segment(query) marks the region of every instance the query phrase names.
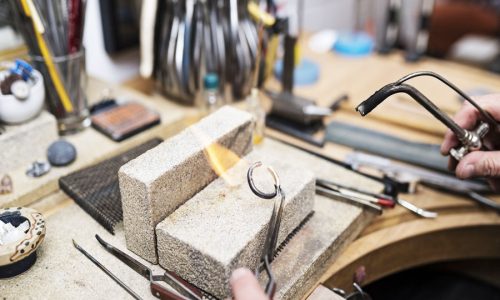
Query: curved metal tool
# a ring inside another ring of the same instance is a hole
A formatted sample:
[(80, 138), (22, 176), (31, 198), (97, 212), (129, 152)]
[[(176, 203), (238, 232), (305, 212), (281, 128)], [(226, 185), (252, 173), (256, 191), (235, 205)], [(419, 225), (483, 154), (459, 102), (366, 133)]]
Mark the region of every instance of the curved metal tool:
[(276, 289), (276, 284), (270, 265), (274, 257), (274, 250), (276, 249), (278, 237), (283, 211), (285, 199), (285, 195), (281, 188), (279, 177), (272, 167), (268, 166), (266, 167), (273, 178), (275, 190), (273, 192), (269, 193), (264, 192), (257, 188), (253, 179), (253, 173), (254, 169), (263, 166), (262, 162), (259, 161), (253, 164), (249, 169), (247, 175), (248, 184), (253, 193), (259, 197), (265, 199), (275, 199), (273, 210), (271, 217), (260, 263), (255, 272), (256, 276), (260, 275), (260, 271), (265, 270), (269, 279), (266, 285), (265, 291), (268, 296), (272, 298)]
[[(363, 116), (368, 114), (386, 99), (392, 95), (398, 93), (403, 93), (407, 94), (415, 100), (452, 131), (456, 136), (462, 145), (450, 150), (450, 155), (457, 160), (461, 160), (467, 153), (483, 148), (482, 140), (491, 127), (496, 131), (500, 131), (500, 126), (496, 120), (487, 112), (483, 110), (480, 106), (456, 86), (440, 75), (429, 71), (423, 71), (412, 73), (393, 83), (387, 84), (355, 108)], [(480, 113), (486, 122), (481, 121), (474, 130), (469, 130), (462, 128), (418, 90), (412, 86), (404, 83), (413, 78), (422, 76), (429, 76), (437, 79), (452, 89), (475, 107)]]

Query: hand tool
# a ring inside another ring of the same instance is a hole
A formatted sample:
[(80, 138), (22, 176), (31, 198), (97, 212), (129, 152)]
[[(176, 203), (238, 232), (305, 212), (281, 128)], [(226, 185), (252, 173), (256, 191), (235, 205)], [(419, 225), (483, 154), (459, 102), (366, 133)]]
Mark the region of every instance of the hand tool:
[(178, 79), (176, 71), (176, 57), (175, 52), (177, 48), (176, 45), (181, 26), (180, 15), (180, 8), (178, 2), (174, 0), (172, 2), (172, 20), (170, 34), (168, 37), (168, 52), (165, 65), (166, 65), (167, 72), (166, 77), (167, 81), (167, 85), (169, 93), (176, 97), (181, 97), (180, 91), (180, 82)]
[(184, 3), (185, 10), (184, 21), (183, 23), (185, 28), (184, 29), (183, 41), (184, 43), (182, 57), (182, 69), (180, 78), (185, 90), (185, 94), (189, 95), (193, 95), (195, 91), (194, 83), (191, 79), (192, 72), (190, 72), (190, 65), (193, 64), (190, 52), (194, 49), (194, 46), (191, 39), (192, 39), (194, 28), (193, 17), (194, 19), (195, 1), (193, 0), (185, 0)]
[(154, 47), (154, 29), (156, 21), (157, 10), (158, 4), (158, 0), (144, 0), (142, 3), (140, 23), (140, 34), (141, 44), (140, 51), (141, 57), (140, 72), (142, 77), (148, 78), (152, 75), (153, 71), (154, 61), (153, 55)]
[(386, 53), (390, 52), (392, 48), (396, 45), (398, 39), (399, 31), (400, 13), (400, 9), (402, 4), (402, 0), (385, 0), (387, 3), (387, 7), (379, 7), (378, 14), (376, 19), (377, 27), (376, 40), (377, 38), (377, 46), (379, 53)]
[(325, 142), (324, 138), (322, 139), (314, 137), (313, 134), (306, 132), (300, 126), (293, 123), (280, 117), (272, 115), (267, 115), (265, 121), (265, 125), (270, 128), (277, 130), (293, 137), (301, 140), (317, 147), (323, 148)]
[(344, 93), (345, 94), (342, 94), (333, 100), (329, 106), (331, 112), (337, 111), (341, 107), (342, 103), (343, 103), (349, 100), (349, 95)]
[(278, 175), (271, 166), (267, 166), (267, 169), (273, 178), (275, 190), (271, 193), (267, 193), (263, 192), (256, 187), (254, 182), (253, 175), (254, 169), (262, 166), (262, 162), (259, 161), (253, 164), (249, 169), (247, 173), (247, 180), (250, 188), (255, 195), (264, 199), (275, 199), (272, 213), (259, 265), (256, 269), (255, 273), (256, 277), (260, 275), (261, 270), (265, 270), (268, 277), (268, 281), (266, 285), (265, 292), (269, 298), (273, 298), (276, 288), (276, 284), (270, 264), (274, 258), (274, 253), (277, 245), (278, 235), (282, 217), (285, 199), (285, 194), (281, 187)]
[[(379, 205), (383, 207), (389, 207), (393, 208), (396, 203), (400, 205), (421, 217), (428, 218), (435, 218), (438, 214), (434, 212), (425, 210), (416, 206), (413, 204), (399, 197), (393, 197), (388, 195), (382, 194), (372, 193), (362, 190), (354, 188), (344, 186), (333, 183), (325, 180), (319, 179), (318, 185), (327, 188), (332, 188), (339, 190), (342, 194), (342, 190), (344, 190), (343, 193), (347, 196), (351, 196), (366, 200)], [(345, 189), (346, 190), (351, 191), (356, 193), (346, 193)]]
[[(369, 113), (390, 96), (397, 93), (406, 93), (415, 100), (452, 131), (460, 142), (460, 146), (450, 150), (450, 155), (457, 160), (461, 160), (464, 156), (470, 152), (486, 148), (482, 140), (491, 128), (494, 132), (500, 132), (500, 125), (488, 112), (484, 110), (473, 100), (455, 85), (440, 75), (429, 71), (420, 71), (405, 76), (394, 83), (388, 84), (377, 91), (371, 96), (356, 107), (356, 109), (363, 117)], [(481, 116), (486, 121), (480, 121), (474, 130), (468, 130), (461, 127), (419, 91), (414, 87), (405, 83), (406, 81), (421, 76), (427, 76), (432, 77), (442, 82), (472, 104), (479, 112)]]
[[(179, 19), (179, 26), (175, 44), (176, 48), (175, 51), (174, 78), (176, 78), (176, 83), (178, 83), (174, 85), (174, 91), (177, 85), (179, 95), (184, 98), (187, 93), (188, 89), (184, 80), (183, 72), (184, 68), (183, 69), (184, 60), (183, 56), (185, 52), (184, 47), (185, 49), (186, 43), (186, 38), (189, 39), (186, 33), (187, 28), (185, 18), (182, 16), (177, 16)], [(179, 8), (178, 14), (182, 13), (182, 8)], [(184, 15), (187, 12), (183, 11)], [(180, 3), (176, 5), (181, 5)]]
[(416, 142), (391, 135), (375, 130), (353, 125), (338, 121), (333, 121), (327, 125), (326, 134), (326, 140), (338, 144), (344, 145), (354, 149), (371, 153), (421, 166), (443, 172), (448, 172), (448, 159), (440, 154), (440, 145)]
[(397, 198), (397, 203), (416, 214), (417, 215), (424, 218), (436, 218), (438, 215), (438, 213), (426, 210), (419, 207), (405, 200)]
[[(419, 6), (416, 11), (410, 11), (411, 14), (419, 16), (413, 21), (417, 23), (414, 27), (412, 31), (413, 31), (412, 38), (407, 41), (405, 49), (406, 50), (405, 57), (407, 61), (414, 62), (416, 61), (426, 52), (428, 44), (429, 34), (430, 21), (433, 9), (434, 9), (435, 0), (422, 0)], [(403, 3), (403, 9), (410, 3), (407, 1)]]
[(75, 248), (77, 249), (96, 265), (98, 267), (103, 271), (124, 289), (135, 299), (141, 300), (142, 298), (138, 295), (132, 290), (122, 281), (108, 269), (103, 265), (89, 253), (76, 243), (77, 242), (73, 239), (72, 241)]
[(395, 162), (383, 157), (355, 151), (346, 155), (346, 162), (350, 164), (354, 169), (358, 169), (365, 167), (376, 169), (391, 177), (401, 177), (410, 178), (419, 182), (455, 192), (471, 190), (477, 192), (491, 192), (491, 188), (485, 183), (480, 181), (464, 180), (456, 179), (458, 178), (446, 174), (433, 171), (418, 167)]
[(383, 213), (382, 207), (378, 205), (364, 199), (350, 195), (347, 195), (341, 192), (318, 185), (316, 187), (316, 194), (328, 197), (332, 199), (339, 200), (343, 200), (349, 203), (355, 203), (367, 208), (379, 215)]
[(416, 167), (396, 163), (384, 158), (357, 152), (354, 152), (347, 155), (346, 160), (356, 169), (367, 167), (376, 169), (390, 176), (397, 177), (409, 177), (418, 182), (430, 187), (435, 188), (449, 192), (464, 195), (481, 204), (500, 212), (500, 205), (494, 201), (479, 194), (480, 193), (489, 193), (491, 190), (487, 183), (481, 181), (461, 180), (451, 176)]
[(374, 204), (381, 205), (379, 206), (393, 208), (396, 203), (392, 197), (385, 195), (377, 194), (369, 192), (363, 190), (342, 185), (323, 179), (318, 178), (316, 181), (316, 185), (325, 188), (341, 193), (349, 197), (349, 196), (368, 201)]
[(268, 134), (268, 137), (287, 145), (310, 154), (334, 164), (342, 167), (355, 173), (370, 179), (374, 180), (383, 184), (384, 185), (384, 189), (383, 193), (391, 196), (396, 197), (399, 192), (407, 192), (407, 184), (394, 179), (387, 176), (382, 177), (378, 177), (359, 170), (347, 162), (341, 161), (333, 158), (308, 149), (297, 145), (279, 138), (270, 136)]
[(329, 108), (317, 106), (312, 100), (305, 98), (286, 92), (276, 93), (266, 89), (265, 92), (272, 100), (273, 104), (271, 113), (278, 116), (282, 117), (301, 124), (307, 125), (317, 121), (321, 121), (325, 117), (330, 116), (333, 111)]
[(60, 73), (57, 69), (53, 61), (51, 52), (49, 49), (48, 44), (44, 38), (45, 28), (43, 25), (39, 14), (33, 3), (33, 0), (21, 0), (22, 7), (25, 15), (31, 19), (33, 26), (35, 35), (38, 45), (40, 53), (41, 53), (50, 75), (52, 81), (59, 97), (62, 102), (64, 109), (68, 112), (73, 112), (73, 106), (63, 84), (61, 80)]
[[(383, 193), (386, 195), (390, 195), (395, 202), (398, 197), (397, 196), (399, 192), (403, 192), (407, 189), (406, 184), (400, 182), (396, 179), (386, 176), (382, 178), (363, 172), (357, 168), (360, 166), (352, 164), (347, 160), (346, 162), (340, 161), (313, 151), (288, 142), (275, 137), (270, 137), (285, 144), (320, 158), (345, 168), (358, 174), (371, 179), (379, 182), (384, 185), (384, 189)], [(423, 217), (432, 216), (433, 212), (429, 212), (419, 208), (415, 206), (410, 203), (410, 205), (405, 205), (409, 203), (403, 200), (402, 206)]]
[[(97, 233), (95, 236), (97, 240), (105, 249), (130, 267), (145, 278), (149, 280), (152, 294), (156, 297), (162, 299), (184, 300), (187, 299), (210, 299), (214, 297), (192, 285), (175, 274), (169, 271), (165, 271), (165, 273), (161, 275), (154, 275), (151, 269), (147, 267), (135, 259), (113, 246), (103, 240)], [(176, 294), (163, 286), (158, 282), (164, 282), (173, 288), (176, 292)]]

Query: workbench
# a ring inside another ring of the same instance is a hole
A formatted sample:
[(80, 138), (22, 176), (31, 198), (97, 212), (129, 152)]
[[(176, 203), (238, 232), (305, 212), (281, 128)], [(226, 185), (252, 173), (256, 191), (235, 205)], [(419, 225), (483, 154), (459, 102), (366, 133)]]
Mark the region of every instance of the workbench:
[[(429, 188), (419, 187), (417, 194), (402, 196), (419, 206), (439, 213), (438, 219), (421, 219), (401, 207), (385, 211), (383, 215), (374, 219), (353, 242), (348, 245), (318, 281), (316, 290), (311, 290), (311, 299), (334, 297), (324, 286), (350, 289), (353, 273), (359, 266), (365, 266), (368, 274), (363, 284), (367, 284), (387, 275), (410, 268), (437, 262), (472, 259), (500, 259), (500, 216), (479, 206), (466, 198), (437, 191)], [(430, 70), (441, 74), (465, 90), (481, 87), (500, 92), (500, 77), (472, 67), (426, 58), (417, 63), (407, 64), (400, 53), (395, 53), (385, 56), (374, 55), (360, 58), (345, 58), (332, 53), (314, 54), (304, 46), (303, 55), (318, 63), (321, 68), (321, 77), (315, 85), (295, 88), (296, 94), (316, 100), (320, 104), (327, 105), (334, 98), (345, 92), (351, 97), (331, 119), (354, 123), (359, 126), (375, 129), (416, 141), (441, 143), (444, 127), (413, 101), (399, 96), (381, 106), (368, 117), (362, 119), (352, 108), (388, 82), (392, 82), (413, 71)], [(57, 176), (100, 161), (155, 136), (166, 138), (178, 132), (196, 119), (195, 109), (169, 102), (153, 91), (151, 81), (136, 80), (119, 87), (111, 87), (116, 94), (140, 99), (161, 112), (163, 120), (162, 124), (123, 143), (112, 142), (92, 129), (68, 138), (78, 144), (86, 140), (87, 147), (100, 144), (100, 150), (89, 157), (82, 157), (80, 163), (49, 178), (32, 190), (24, 192), (20, 204), (31, 206), (43, 213), (46, 218), (66, 210), (79, 210), (75, 203), (57, 187)], [(415, 84), (439, 106), (449, 113), (455, 112), (461, 104), (457, 97), (441, 85), (429, 79), (416, 79)], [(339, 145), (329, 144), (320, 149), (268, 129), (268, 135), (280, 138), (337, 159), (342, 159), (351, 150)], [(101, 91), (106, 88), (107, 84), (91, 79), (89, 85), (89, 101), (94, 102), (99, 100)], [(476, 275), (500, 286), (498, 267), (496, 273), (477, 273)], [(271, 79), (267, 82), (268, 88), (279, 90), (278, 80)], [(14, 199), (1, 203), (0, 207), (19, 202)], [(71, 221), (79, 226), (92, 226), (75, 220)], [(0, 297), (2, 289), (17, 289), (0, 285)], [(81, 288), (85, 288), (84, 283), (76, 283)], [(497, 195), (494, 200), (500, 201)], [(78, 273), (78, 265), (74, 271)]]

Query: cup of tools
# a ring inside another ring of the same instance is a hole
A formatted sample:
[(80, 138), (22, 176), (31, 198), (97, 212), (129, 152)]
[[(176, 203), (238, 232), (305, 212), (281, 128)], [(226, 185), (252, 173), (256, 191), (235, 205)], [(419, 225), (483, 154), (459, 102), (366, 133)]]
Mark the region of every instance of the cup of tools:
[(90, 125), (89, 111), (87, 98), (85, 92), (87, 84), (87, 76), (85, 68), (85, 52), (83, 48), (78, 51), (67, 55), (59, 56), (50, 56), (51, 62), (47, 63), (46, 58), (39, 56), (31, 56), (34, 65), (44, 76), (47, 95), (47, 105), (50, 112), (56, 117), (58, 124), (58, 130), (61, 135), (66, 135), (78, 132), (84, 129)]

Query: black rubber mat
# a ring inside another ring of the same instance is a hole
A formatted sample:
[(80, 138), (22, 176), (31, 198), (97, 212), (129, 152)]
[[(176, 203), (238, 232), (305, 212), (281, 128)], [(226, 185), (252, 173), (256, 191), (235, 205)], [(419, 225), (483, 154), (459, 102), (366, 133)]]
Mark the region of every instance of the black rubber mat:
[(121, 199), (118, 180), (118, 171), (120, 167), (129, 161), (137, 157), (148, 150), (153, 148), (162, 142), (160, 138), (150, 140), (124, 153), (89, 167), (60, 178), (59, 181), (60, 188), (70, 196), (83, 209), (99, 223), (114, 235), (114, 226), (123, 220), (123, 216)]

